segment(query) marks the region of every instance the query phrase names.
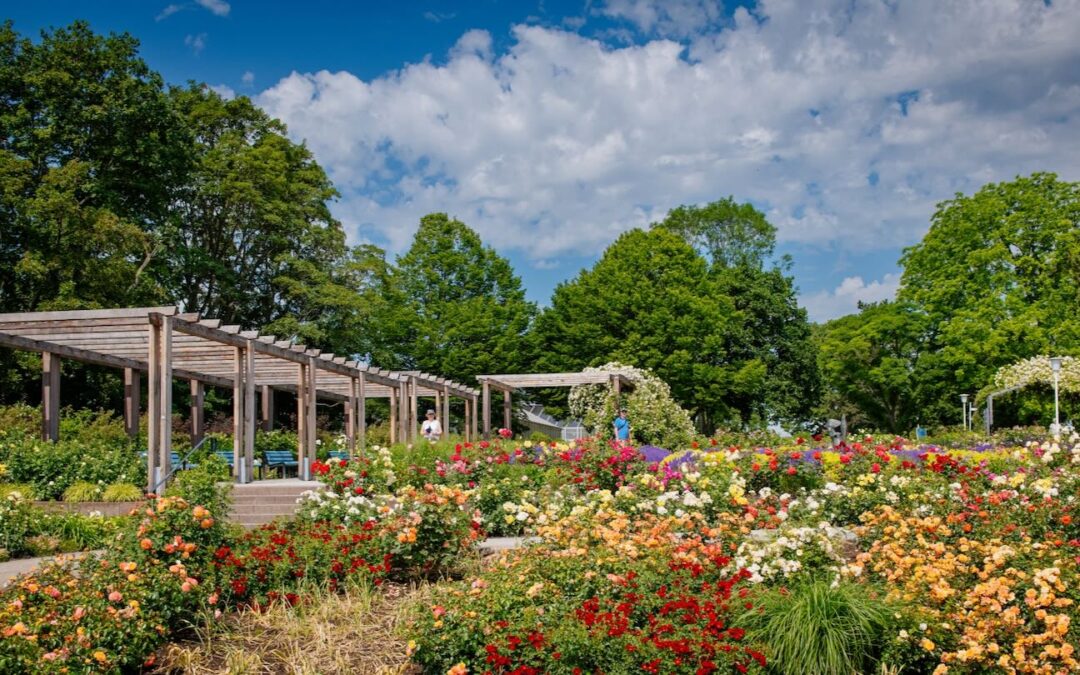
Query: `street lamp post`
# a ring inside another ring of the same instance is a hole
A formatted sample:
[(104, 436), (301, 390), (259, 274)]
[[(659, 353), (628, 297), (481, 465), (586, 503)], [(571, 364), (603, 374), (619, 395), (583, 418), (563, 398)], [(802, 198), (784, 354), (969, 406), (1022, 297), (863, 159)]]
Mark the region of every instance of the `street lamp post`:
[(1062, 361), (1061, 357), (1052, 357), (1049, 359), (1053, 376), (1054, 398), (1054, 434), (1056, 440), (1060, 440), (1059, 392), (1059, 377)]
[(965, 393), (960, 395), (960, 397), (962, 404), (962, 425), (965, 431), (967, 430), (968, 426), (967, 420), (968, 420), (968, 404), (969, 395)]

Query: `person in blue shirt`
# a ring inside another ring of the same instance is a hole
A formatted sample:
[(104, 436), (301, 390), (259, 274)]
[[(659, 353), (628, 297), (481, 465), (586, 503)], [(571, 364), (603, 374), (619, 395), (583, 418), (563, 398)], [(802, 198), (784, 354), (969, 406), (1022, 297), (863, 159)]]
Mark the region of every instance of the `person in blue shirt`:
[(613, 426), (616, 439), (623, 442), (629, 442), (630, 438), (631, 429), (629, 421), (627, 417), (627, 410), (622, 408), (613, 422)]

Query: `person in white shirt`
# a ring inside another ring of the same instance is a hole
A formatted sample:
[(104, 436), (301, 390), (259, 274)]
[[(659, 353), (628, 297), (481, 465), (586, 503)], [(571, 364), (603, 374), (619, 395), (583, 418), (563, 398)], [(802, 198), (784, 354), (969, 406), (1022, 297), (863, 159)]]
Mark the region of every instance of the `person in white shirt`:
[(436, 418), (434, 409), (428, 409), (426, 415), (426, 419), (422, 424), (421, 431), (423, 436), (431, 443), (435, 443), (441, 438), (443, 431), (440, 422)]

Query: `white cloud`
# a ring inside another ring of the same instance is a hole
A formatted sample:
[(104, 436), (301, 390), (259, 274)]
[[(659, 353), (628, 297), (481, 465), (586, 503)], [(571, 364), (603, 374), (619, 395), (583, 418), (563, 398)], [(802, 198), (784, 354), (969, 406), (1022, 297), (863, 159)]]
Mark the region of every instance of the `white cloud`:
[(195, 0), (196, 4), (197, 4), (218, 16), (226, 16), (230, 13), (231, 9), (230, 3), (224, 0)]
[[(448, 211), (471, 225), (496, 247), (520, 249), (534, 260), (598, 253), (621, 231), (659, 219), (673, 206), (732, 196), (758, 204), (778, 227), (781, 242), (811, 242), (849, 255), (907, 245), (921, 237), (936, 202), (988, 182), (1043, 169), (1080, 179), (1080, 0), (1059, 0), (1049, 5), (1027, 0), (1000, 0), (992, 4), (873, 0), (762, 0), (753, 14), (740, 8), (726, 27), (696, 35), (688, 45), (660, 39), (618, 48), (570, 31), (538, 26), (514, 26), (510, 46), (497, 53), (486, 31), (466, 32), (442, 63), (426, 60), (366, 82), (347, 72), (293, 73), (259, 95), (259, 104), (287, 123), (294, 138), (305, 139), (344, 195), (334, 209), (354, 237), (388, 241), (393, 250), (406, 246), (424, 212)], [(624, 15), (655, 31), (673, 10), (668, 3), (611, 2), (604, 8), (625, 7)]]
[(161, 21), (178, 12), (184, 9), (184, 5), (178, 4), (170, 4), (163, 9), (155, 18), (155, 21)]
[(860, 302), (868, 303), (894, 299), (900, 284), (900, 274), (889, 273), (881, 279), (866, 283), (861, 276), (846, 277), (833, 291), (824, 290), (800, 297), (800, 304), (807, 309), (809, 317), (812, 321), (821, 322), (856, 312)]
[(241, 78), (242, 83), (247, 86), (251, 86), (255, 80), (255, 74), (250, 70), (244, 72)]
[(673, 37), (686, 37), (701, 33), (717, 23), (723, 15), (722, 1), (716, 0), (608, 0), (592, 11), (597, 14), (630, 22), (641, 32)]
[(189, 34), (185, 37), (184, 44), (190, 48), (195, 55), (199, 55), (205, 48), (207, 40), (207, 33), (193, 34)]
[(234, 89), (224, 84), (217, 85), (209, 85), (209, 89), (213, 91), (226, 100), (230, 100), (236, 98), (236, 93)]

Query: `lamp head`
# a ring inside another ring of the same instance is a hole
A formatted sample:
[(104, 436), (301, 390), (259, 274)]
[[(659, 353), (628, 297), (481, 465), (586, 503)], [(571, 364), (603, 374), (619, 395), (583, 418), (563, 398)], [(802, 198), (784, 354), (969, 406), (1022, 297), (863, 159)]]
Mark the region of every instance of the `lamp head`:
[(969, 394), (965, 394), (960, 395), (961, 402), (966, 404), (969, 398)]
[(1052, 357), (1049, 359), (1052, 372), (1056, 373), (1060, 371), (1062, 362), (1062, 357)]

